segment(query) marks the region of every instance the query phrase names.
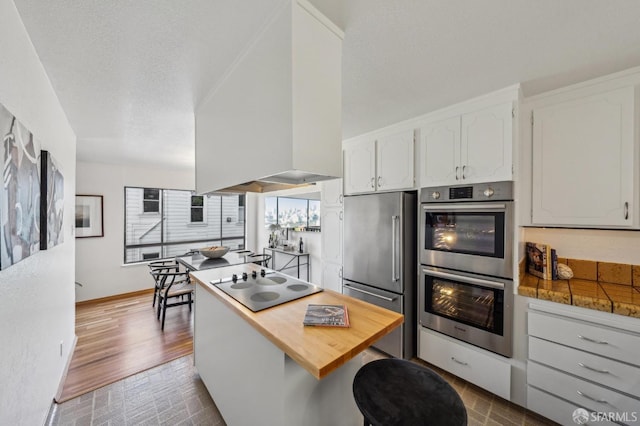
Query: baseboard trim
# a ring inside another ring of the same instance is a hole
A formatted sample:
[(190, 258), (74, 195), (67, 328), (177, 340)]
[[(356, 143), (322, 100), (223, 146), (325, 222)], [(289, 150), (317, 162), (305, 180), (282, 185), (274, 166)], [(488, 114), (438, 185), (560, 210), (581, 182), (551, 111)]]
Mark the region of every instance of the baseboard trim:
[(81, 306), (89, 304), (93, 304), (115, 300), (127, 298), (134, 296), (142, 295), (148, 293), (150, 294), (154, 292), (153, 287), (148, 289), (140, 290), (132, 292), (115, 295), (99, 298), (76, 302), (76, 306)]
[(74, 339), (70, 348), (69, 354), (66, 361), (64, 370), (59, 384), (58, 389), (54, 397), (54, 404), (60, 399), (67, 376), (68, 372), (78, 339), (77, 335), (74, 335)]

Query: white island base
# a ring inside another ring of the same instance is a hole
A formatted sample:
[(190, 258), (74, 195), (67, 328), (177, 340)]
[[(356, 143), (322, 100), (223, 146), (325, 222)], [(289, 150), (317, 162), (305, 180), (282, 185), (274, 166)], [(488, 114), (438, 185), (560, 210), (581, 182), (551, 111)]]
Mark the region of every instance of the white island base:
[(356, 406), (352, 392), (353, 377), (362, 365), (362, 356), (358, 355), (319, 381), (248, 323), (228, 306), (202, 287), (196, 284), (195, 333), (194, 348), (196, 368), (226, 423), (230, 426), (261, 425), (289, 425), (293, 426), (308, 425), (362, 425), (363, 418)]

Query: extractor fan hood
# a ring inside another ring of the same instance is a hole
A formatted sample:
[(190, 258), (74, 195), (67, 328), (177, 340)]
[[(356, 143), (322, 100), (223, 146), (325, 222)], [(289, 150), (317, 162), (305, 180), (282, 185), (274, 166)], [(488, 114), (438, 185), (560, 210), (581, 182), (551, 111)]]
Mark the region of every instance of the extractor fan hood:
[(195, 112), (196, 188), (197, 193), (224, 192), (268, 192), (340, 177), (341, 173), (341, 77), (342, 31), (333, 24), (305, 0), (279, 1), (277, 8), (262, 29)]

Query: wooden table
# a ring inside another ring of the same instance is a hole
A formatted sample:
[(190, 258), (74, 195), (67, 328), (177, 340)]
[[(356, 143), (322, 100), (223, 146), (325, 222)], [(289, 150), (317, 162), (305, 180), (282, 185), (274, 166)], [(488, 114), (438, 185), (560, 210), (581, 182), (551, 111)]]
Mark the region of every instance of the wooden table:
[[(308, 252), (299, 253), (299, 251), (291, 250), (286, 250), (279, 248), (266, 247), (262, 249), (265, 256), (267, 251), (271, 251), (271, 260), (267, 266), (278, 271), (286, 271), (290, 269), (296, 268), (297, 278), (300, 278), (300, 266), (307, 266), (306, 280), (310, 281), (310, 256)], [(283, 254), (289, 256), (289, 260), (283, 267), (278, 267), (276, 263), (276, 253)], [(300, 259), (306, 257), (306, 262), (301, 263)], [(290, 265), (294, 260), (296, 265)]]
[[(247, 273), (261, 268), (257, 265), (246, 264), (229, 268), (218, 268), (192, 273), (196, 283), (194, 341), (195, 360), (197, 369), (227, 424), (325, 425), (329, 424), (352, 425), (361, 424), (362, 418), (354, 402), (351, 388), (353, 379), (362, 364), (361, 352), (402, 323), (402, 315), (356, 299), (328, 290), (254, 313), (209, 283), (221, 279), (242, 268)], [(348, 307), (351, 328), (325, 327), (304, 327), (302, 321), (308, 304), (343, 304)]]

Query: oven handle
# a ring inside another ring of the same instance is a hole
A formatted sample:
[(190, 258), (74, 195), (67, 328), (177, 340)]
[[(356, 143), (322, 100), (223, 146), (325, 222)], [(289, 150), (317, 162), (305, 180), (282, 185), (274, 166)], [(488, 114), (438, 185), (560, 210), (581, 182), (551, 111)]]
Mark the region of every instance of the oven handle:
[(502, 203), (480, 203), (482, 204), (474, 203), (450, 203), (448, 204), (423, 204), (422, 208), (426, 211), (441, 211), (446, 209), (447, 211), (464, 210), (466, 211), (471, 210), (489, 209), (490, 210), (502, 210), (506, 209), (506, 204)]
[(390, 302), (396, 301), (397, 297), (391, 298), (387, 297), (371, 292), (354, 287), (347, 284), (343, 284), (344, 287), (346, 287), (351, 290), (365, 294)]
[(498, 282), (475, 278), (463, 276), (442, 272), (423, 269), (423, 273), (428, 275), (447, 279), (451, 279), (471, 284), (475, 284), (487, 287), (504, 290), (504, 283)]

